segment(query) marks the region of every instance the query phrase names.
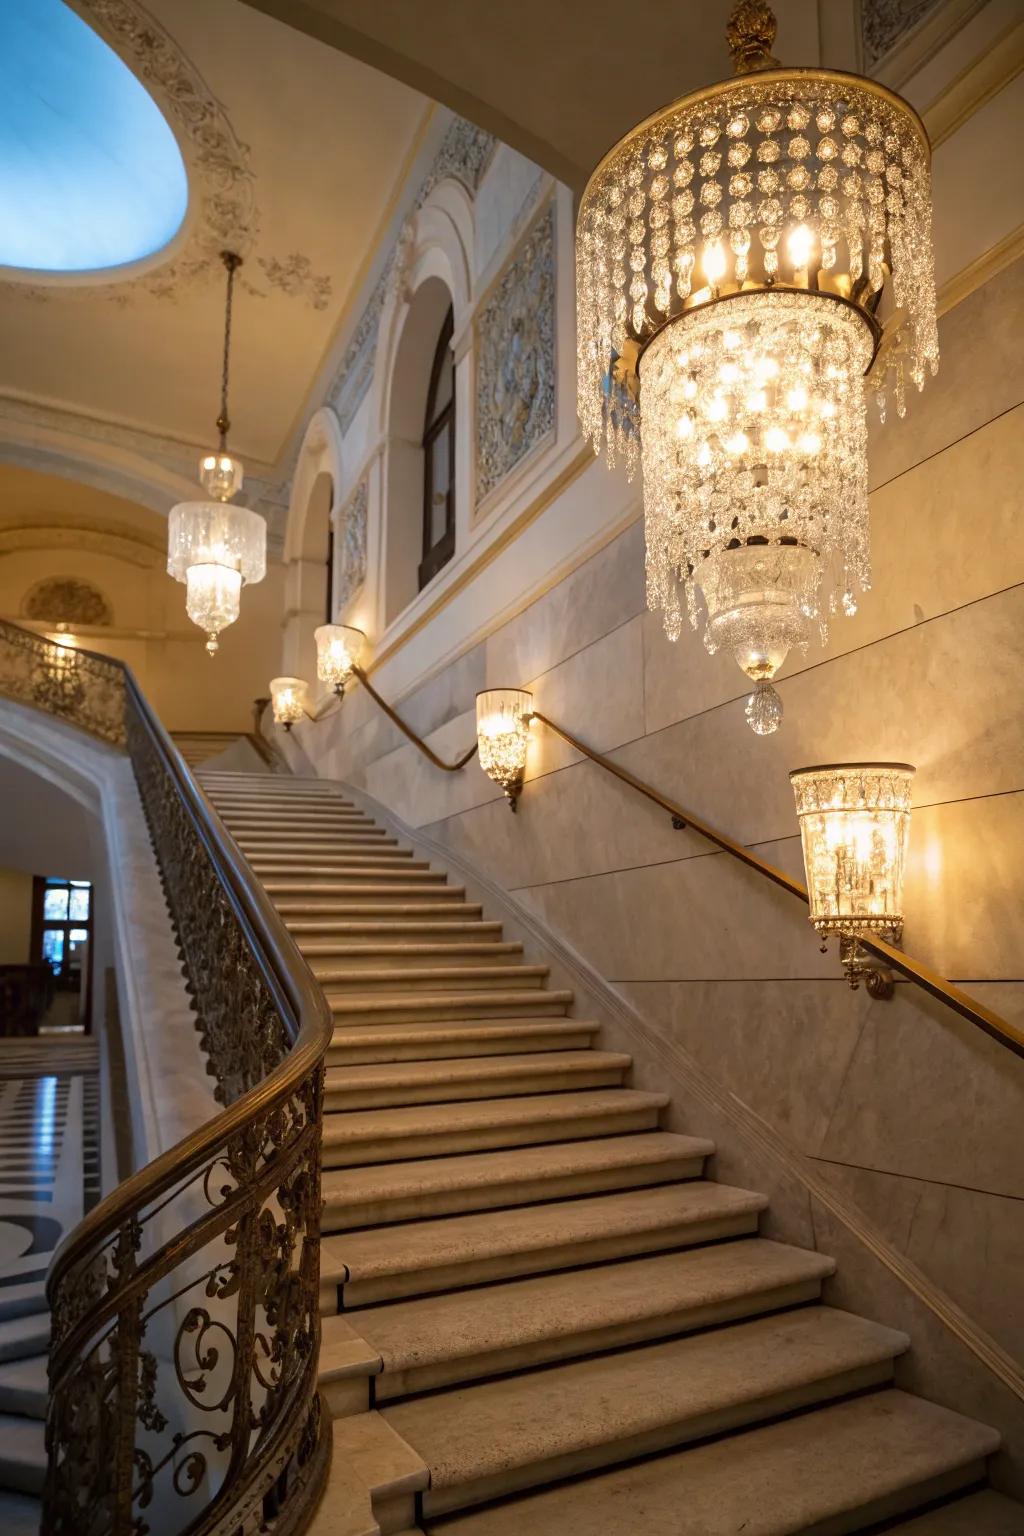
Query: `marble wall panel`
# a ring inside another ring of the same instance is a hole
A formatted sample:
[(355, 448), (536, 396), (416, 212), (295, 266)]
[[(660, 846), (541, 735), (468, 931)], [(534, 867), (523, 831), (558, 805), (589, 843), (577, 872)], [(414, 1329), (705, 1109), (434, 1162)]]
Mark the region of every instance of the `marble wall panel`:
[(1018, 1361), (1024, 1361), (1024, 1314), (1019, 1304), (1019, 1287), (1010, 1278), (1024, 1273), (1024, 1201), (939, 1183), (821, 1162), (819, 1170), (862, 1209), (890, 1241), (936, 1283)]
[[(643, 651), (642, 618), (636, 617), (530, 682), (536, 708), (556, 723), (563, 725), (594, 749), (603, 752), (643, 736)], [(580, 755), (543, 724), (531, 728), (531, 743), (527, 766), (528, 780), (581, 760)]]
[(424, 737), (458, 715), (474, 709), (476, 694), (488, 686), (486, 671), (486, 654), (484, 644), (472, 648), (400, 702), (388, 699), (412, 728)]

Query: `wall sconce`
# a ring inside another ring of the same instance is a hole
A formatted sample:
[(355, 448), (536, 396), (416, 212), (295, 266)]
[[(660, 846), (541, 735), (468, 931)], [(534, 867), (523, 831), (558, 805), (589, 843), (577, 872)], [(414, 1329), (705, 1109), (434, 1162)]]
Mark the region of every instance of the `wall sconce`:
[(354, 668), (360, 664), (366, 639), (362, 631), (354, 627), (331, 624), (326, 624), (317, 628), (314, 633), (317, 649), (317, 675), (319, 680), (332, 685), (336, 694), (341, 696)]
[(302, 678), (284, 676), (273, 679), (269, 683), (274, 720), (276, 724), (283, 725), (285, 731), (290, 731), (292, 724), (303, 719), (306, 713), (308, 686)]
[(521, 689), (501, 688), (484, 691), (476, 695), (478, 753), (480, 765), (490, 778), (501, 786), (512, 811), (516, 812), (518, 798), (523, 786), (533, 700), (532, 693)]
[(823, 952), (829, 936), (838, 933), (842, 966), (853, 989), (864, 979), (871, 997), (892, 997), (893, 979), (873, 962), (859, 940), (872, 934), (894, 944), (901, 943), (903, 924), (903, 883), (914, 767), (897, 763), (852, 763), (801, 768), (790, 773), (800, 826), (810, 905), (810, 919), (823, 941)]

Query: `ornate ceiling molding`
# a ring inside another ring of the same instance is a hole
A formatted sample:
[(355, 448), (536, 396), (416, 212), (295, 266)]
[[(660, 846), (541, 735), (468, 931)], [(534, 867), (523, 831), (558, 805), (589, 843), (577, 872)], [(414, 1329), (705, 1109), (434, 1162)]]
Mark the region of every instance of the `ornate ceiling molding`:
[(162, 25), (136, 0), (68, 0), (78, 14), (118, 54), (149, 91), (176, 133), (188, 173), (190, 209), (184, 232), (170, 258), (141, 271), (136, 267), (112, 282), (20, 282), (10, 278), (6, 284), (39, 301), (77, 297), (126, 304), (139, 295), (174, 300), (183, 284), (221, 272), (219, 253), (227, 247), (244, 255), (250, 250), (258, 230), (254, 174), (249, 164), (249, 149), (237, 137), (225, 111), (196, 68)]
[(33, 516), (30, 520), (0, 522), (0, 555), (39, 550), (80, 550), (104, 555), (143, 569), (160, 570), (166, 566), (166, 553), (163, 542), (143, 532), (112, 520), (96, 519), (86, 523), (71, 514), (53, 513)]

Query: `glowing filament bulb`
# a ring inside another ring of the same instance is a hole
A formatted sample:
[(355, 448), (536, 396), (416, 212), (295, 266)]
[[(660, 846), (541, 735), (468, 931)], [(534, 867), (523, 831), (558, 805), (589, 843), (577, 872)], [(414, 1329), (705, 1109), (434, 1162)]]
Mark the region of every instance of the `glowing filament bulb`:
[(694, 430), (694, 422), (692, 417), (688, 413), (680, 416), (677, 420), (675, 429), (676, 437), (681, 440), (689, 439), (693, 434)]
[(712, 287), (717, 286), (726, 272), (726, 258), (724, 250), (720, 242), (714, 241), (708, 243), (705, 247), (702, 259), (702, 265), (705, 276)]
[(808, 395), (806, 390), (801, 386), (797, 386), (789, 391), (786, 398), (788, 408), (792, 411), (796, 412), (805, 409), (808, 403)]
[(721, 395), (714, 395), (706, 406), (706, 413), (710, 421), (720, 422), (726, 420), (729, 414), (728, 401)]
[(753, 371), (758, 382), (763, 385), (777, 376), (779, 371), (779, 366), (775, 359), (770, 357), (763, 357), (756, 360)]
[(808, 431), (801, 434), (798, 440), (798, 447), (805, 453), (810, 455), (818, 452), (821, 446), (821, 437), (815, 432)]
[(784, 452), (790, 445), (788, 436), (785, 431), (777, 426), (771, 426), (765, 434), (765, 447), (772, 452)]
[(767, 394), (762, 390), (755, 390), (747, 397), (747, 409), (752, 412), (757, 412), (765, 410), (767, 406)]
[(800, 224), (791, 231), (787, 240), (787, 249), (790, 260), (796, 270), (807, 268), (813, 250), (815, 239), (813, 231), (806, 225)]
[(738, 455), (744, 452), (749, 446), (749, 440), (745, 433), (741, 431), (737, 431), (728, 438), (725, 445), (728, 451), (733, 454)]
[(723, 364), (719, 372), (719, 376), (722, 382), (726, 384), (734, 384), (740, 379), (740, 371), (738, 365), (732, 362), (728, 362)]

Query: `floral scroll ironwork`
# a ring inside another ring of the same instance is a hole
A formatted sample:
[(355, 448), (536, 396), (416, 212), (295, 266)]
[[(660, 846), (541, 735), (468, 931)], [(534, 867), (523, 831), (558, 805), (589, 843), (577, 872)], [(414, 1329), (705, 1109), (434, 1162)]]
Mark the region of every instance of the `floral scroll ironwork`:
[(0, 693), (59, 716), (129, 751), (177, 935), (220, 1114), (121, 1185), (77, 1227), (53, 1261), (47, 1287), (52, 1320), (44, 1528), (50, 1536), (290, 1536), (303, 1530), (316, 1504), (328, 1460), (329, 1439), (318, 1393), (320, 1192), (323, 1062), (332, 1027), (326, 1002), (265, 895), (251, 879), (125, 666), (103, 657), (57, 646), (13, 625), (0, 626)]

